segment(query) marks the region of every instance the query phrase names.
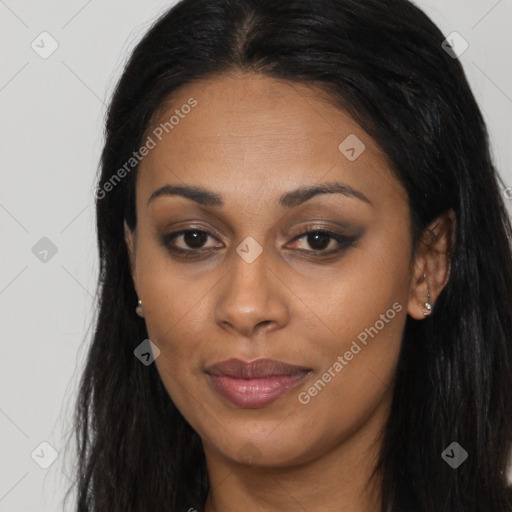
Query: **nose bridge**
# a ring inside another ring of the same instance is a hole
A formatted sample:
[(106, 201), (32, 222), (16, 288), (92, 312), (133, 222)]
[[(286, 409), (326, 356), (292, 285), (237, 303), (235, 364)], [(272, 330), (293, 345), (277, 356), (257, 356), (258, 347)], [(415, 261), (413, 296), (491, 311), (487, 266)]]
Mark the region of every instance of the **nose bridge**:
[[(231, 276), (229, 280), (228, 292), (232, 299), (247, 302), (248, 307), (252, 302), (264, 300), (271, 292), (269, 278), (269, 269), (268, 252), (257, 248), (252, 241), (243, 241), (237, 248), (232, 257), (232, 263)], [(256, 307), (255, 302), (252, 307)]]
[(281, 325), (287, 320), (287, 307), (285, 303), (285, 299), (280, 292), (274, 274), (270, 268), (270, 253), (264, 250), (254, 239), (250, 240), (245, 239), (232, 254), (232, 265), (224, 289), (218, 298), (214, 313), (217, 323), (224, 327), (229, 326), (248, 336), (258, 324), (271, 322)]

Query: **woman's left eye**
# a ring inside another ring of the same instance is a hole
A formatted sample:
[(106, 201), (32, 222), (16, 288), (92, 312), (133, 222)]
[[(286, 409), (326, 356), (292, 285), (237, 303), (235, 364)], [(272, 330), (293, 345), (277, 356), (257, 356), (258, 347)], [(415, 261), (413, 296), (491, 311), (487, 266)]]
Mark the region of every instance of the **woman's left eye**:
[[(295, 238), (294, 241), (305, 239), (306, 242), (313, 250), (303, 249), (306, 252), (311, 252), (315, 253), (319, 252), (327, 254), (334, 253), (354, 244), (356, 237), (349, 237), (326, 230), (313, 230), (302, 234)], [(331, 245), (335, 246), (330, 250), (326, 250)], [(335, 244), (331, 244), (334, 240)]]
[[(173, 253), (186, 257), (194, 257), (206, 252), (213, 252), (216, 246), (205, 246), (208, 238), (217, 239), (206, 231), (198, 229), (186, 229), (177, 232), (171, 233), (163, 237), (163, 243)], [(292, 239), (292, 243), (304, 239), (306, 243), (312, 249), (307, 249), (299, 247), (292, 247), (304, 252), (310, 252), (315, 254), (326, 255), (335, 253), (353, 245), (357, 237), (348, 237), (331, 231), (320, 229), (305, 232)], [(181, 247), (175, 242), (181, 239), (182, 245)], [(335, 247), (327, 250), (332, 244)]]

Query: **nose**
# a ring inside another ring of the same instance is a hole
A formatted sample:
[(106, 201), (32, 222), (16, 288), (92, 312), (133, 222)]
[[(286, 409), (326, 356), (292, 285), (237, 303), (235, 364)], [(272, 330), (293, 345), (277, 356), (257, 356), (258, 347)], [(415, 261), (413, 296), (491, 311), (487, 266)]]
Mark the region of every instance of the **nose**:
[(233, 266), (223, 280), (223, 286), (217, 299), (214, 309), (215, 322), (222, 328), (248, 338), (256, 336), (262, 332), (282, 328), (289, 322), (289, 303), (291, 293), (273, 269), (270, 268), (264, 251), (255, 261), (249, 263), (234, 252)]

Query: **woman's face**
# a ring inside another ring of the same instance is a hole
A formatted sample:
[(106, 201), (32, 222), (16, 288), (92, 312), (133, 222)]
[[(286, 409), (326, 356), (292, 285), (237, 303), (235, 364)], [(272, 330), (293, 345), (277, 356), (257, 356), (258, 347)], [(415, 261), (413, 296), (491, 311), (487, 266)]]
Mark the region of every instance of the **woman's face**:
[[(272, 466), (286, 466), (312, 460), (357, 437), (372, 441), (388, 415), (393, 378), (407, 312), (421, 318), (421, 306), (410, 298), (412, 267), (409, 211), (405, 192), (391, 172), (382, 151), (351, 117), (322, 99), (317, 90), (253, 74), (232, 74), (186, 86), (175, 95), (171, 107), (148, 129), (148, 153), (140, 163), (136, 187), (137, 226), (134, 238), (129, 231), (126, 240), (131, 249), (134, 284), (143, 306), (149, 337), (161, 352), (154, 363), (171, 398), (203, 441), (207, 454), (227, 460)], [(246, 364), (264, 358), (287, 364), (267, 363)]]

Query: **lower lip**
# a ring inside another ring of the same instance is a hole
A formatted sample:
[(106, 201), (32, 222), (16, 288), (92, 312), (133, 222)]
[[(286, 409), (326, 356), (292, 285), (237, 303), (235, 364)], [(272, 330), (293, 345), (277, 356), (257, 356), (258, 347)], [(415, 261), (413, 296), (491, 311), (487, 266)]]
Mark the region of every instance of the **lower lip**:
[(260, 408), (273, 402), (298, 385), (299, 383), (309, 372), (305, 371), (293, 375), (285, 376), (278, 376), (248, 379), (234, 378), (222, 375), (209, 375), (213, 387), (217, 393), (236, 406), (242, 408)]

